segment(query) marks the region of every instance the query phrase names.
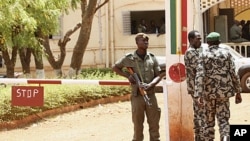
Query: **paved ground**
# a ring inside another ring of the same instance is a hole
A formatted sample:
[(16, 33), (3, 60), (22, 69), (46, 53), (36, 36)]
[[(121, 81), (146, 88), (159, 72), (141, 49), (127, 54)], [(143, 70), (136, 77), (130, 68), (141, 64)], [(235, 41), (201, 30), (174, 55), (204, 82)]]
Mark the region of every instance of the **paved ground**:
[[(131, 140), (132, 134), (131, 112), (130, 107), (130, 102), (122, 102), (118, 103), (101, 105), (91, 108), (83, 109), (78, 111), (56, 116), (52, 118), (46, 118), (45, 121), (33, 124), (31, 126), (21, 129), (17, 129), (9, 131), (4, 131), (0, 132), (0, 140), (3, 141), (127, 141)], [(231, 124), (250, 124), (250, 94), (243, 94), (243, 103), (236, 105), (232, 98), (231, 104), (231, 108), (232, 112), (231, 117)], [(160, 124), (161, 126), (160, 130), (161, 136), (161, 140), (164, 141), (166, 140), (166, 134), (165, 119), (164, 114), (162, 114)], [(163, 94), (157, 94), (159, 104), (162, 109), (164, 108), (163, 101)], [(148, 139), (147, 125), (145, 123), (145, 141), (149, 140)], [(216, 133), (216, 138), (218, 138), (218, 133)]]

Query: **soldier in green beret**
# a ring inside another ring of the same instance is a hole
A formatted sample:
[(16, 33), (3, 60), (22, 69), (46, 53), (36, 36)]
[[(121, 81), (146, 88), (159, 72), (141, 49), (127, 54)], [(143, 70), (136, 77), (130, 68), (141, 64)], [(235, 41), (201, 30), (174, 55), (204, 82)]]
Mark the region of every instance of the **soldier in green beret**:
[(207, 42), (217, 42), (218, 45), (220, 41), (220, 34), (216, 32), (210, 32), (212, 33), (208, 34), (207, 38), (206, 36)]
[(242, 102), (241, 95), (241, 91), (240, 80), (235, 70), (235, 66), (232, 55), (230, 54), (228, 50), (224, 48), (219, 46), (220, 42), (220, 34), (216, 32), (210, 32), (206, 38), (208, 44), (208, 48), (202, 52), (198, 61), (198, 66), (195, 81), (196, 83), (195, 88), (195, 92), (194, 97), (197, 97), (198, 102), (202, 105), (204, 104), (205, 110), (206, 111), (205, 122), (206, 122), (204, 135), (207, 141), (213, 141), (215, 137), (215, 128), (214, 130), (215, 122), (215, 116), (217, 119), (219, 128), (220, 138), (221, 141), (229, 141), (229, 134), (230, 136), (229, 129), (230, 129), (229, 120), (230, 117), (229, 98), (235, 96), (235, 100), (236, 104)]

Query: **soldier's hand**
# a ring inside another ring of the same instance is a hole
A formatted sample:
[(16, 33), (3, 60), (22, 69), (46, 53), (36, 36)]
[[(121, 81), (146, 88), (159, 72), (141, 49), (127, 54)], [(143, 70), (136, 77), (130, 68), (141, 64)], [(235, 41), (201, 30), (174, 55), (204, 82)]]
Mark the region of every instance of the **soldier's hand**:
[(236, 93), (235, 99), (235, 103), (238, 104), (242, 102), (242, 98), (240, 93)]
[(136, 84), (136, 82), (133, 76), (131, 74), (128, 78), (129, 82), (133, 84)]
[(143, 87), (145, 91), (146, 89), (146, 91), (151, 89), (153, 86), (151, 83), (147, 84), (148, 83), (143, 83)]

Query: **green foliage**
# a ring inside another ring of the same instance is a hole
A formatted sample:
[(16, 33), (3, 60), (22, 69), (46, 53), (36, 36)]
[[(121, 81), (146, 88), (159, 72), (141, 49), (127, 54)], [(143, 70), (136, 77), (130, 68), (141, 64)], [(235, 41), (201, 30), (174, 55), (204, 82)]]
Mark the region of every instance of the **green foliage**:
[[(0, 88), (0, 122), (5, 121), (9, 121), (23, 118), (31, 114), (37, 113), (43, 111), (55, 108), (63, 107), (64, 106), (87, 102), (94, 99), (98, 99), (107, 97), (114, 96), (124, 95), (130, 93), (130, 86), (110, 86), (88, 85), (43, 85), (44, 89), (44, 106), (40, 107), (32, 107), (24, 106), (26, 107), (16, 106), (11, 106), (11, 86), (9, 85), (5, 88)], [(85, 69), (81, 71), (84, 79), (104, 79), (109, 80), (113, 79), (118, 80), (123, 78), (115, 74), (109, 69)]]
[(82, 2), (80, 1), (82, 0), (71, 0), (71, 5), (72, 9), (77, 9), (77, 7), (78, 3)]
[(100, 79), (98, 80), (103, 79), (124, 79), (124, 78), (119, 76), (115, 73), (113, 72), (111, 68), (98, 68), (100, 69), (92, 68), (85, 68), (87, 69), (82, 69), (81, 72), (81, 78), (84, 79)]
[(0, 0), (0, 28), (1, 34), (4, 38), (8, 47), (18, 46), (23, 47), (23, 46), (28, 47), (38, 47), (40, 46), (36, 38), (34, 33), (39, 30), (42, 34), (46, 35), (58, 32), (58, 20), (61, 15), (62, 14), (70, 8), (71, 0)]

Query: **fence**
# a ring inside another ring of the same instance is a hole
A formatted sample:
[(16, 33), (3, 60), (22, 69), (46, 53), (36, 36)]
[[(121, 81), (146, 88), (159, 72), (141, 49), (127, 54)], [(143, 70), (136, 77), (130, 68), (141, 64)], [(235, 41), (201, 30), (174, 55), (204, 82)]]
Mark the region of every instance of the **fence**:
[(226, 44), (230, 46), (239, 53), (243, 56), (246, 57), (250, 57), (250, 42), (244, 42), (240, 43), (223, 43)]

